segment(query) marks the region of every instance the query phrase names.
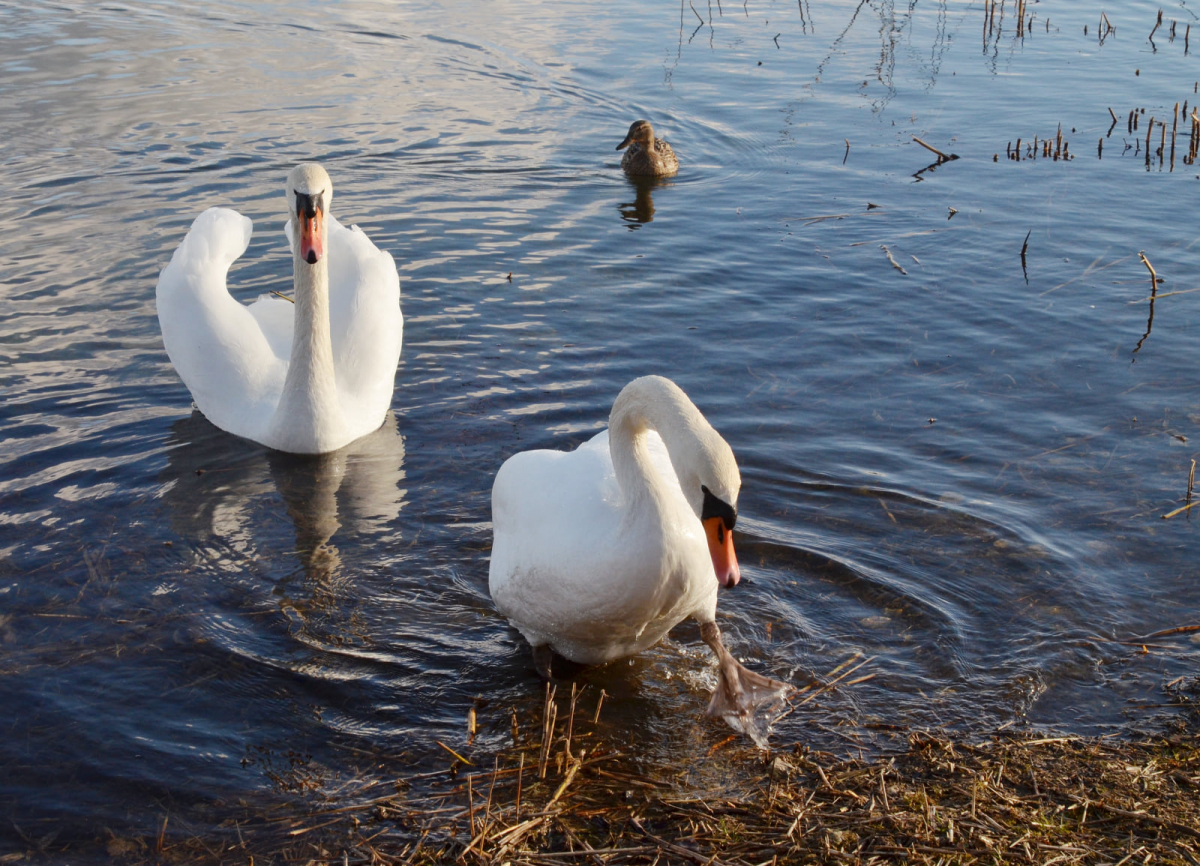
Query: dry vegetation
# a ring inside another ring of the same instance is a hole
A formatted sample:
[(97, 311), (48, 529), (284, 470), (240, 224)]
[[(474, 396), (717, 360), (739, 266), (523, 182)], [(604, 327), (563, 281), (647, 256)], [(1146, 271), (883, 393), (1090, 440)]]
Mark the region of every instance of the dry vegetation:
[[(487, 864), (762, 864), (823, 862), (1200, 864), (1200, 677), (1167, 688), (1181, 712), (1168, 729), (1143, 740), (998, 735), (989, 742), (970, 742), (936, 733), (910, 734), (907, 749), (849, 760), (802, 746), (768, 755), (748, 747), (740, 736), (717, 741), (691, 761), (722, 783), (711, 791), (679, 766), (649, 765), (601, 741), (597, 701), (548, 696), (540, 720), (512, 721), (511, 746), (472, 752), (473, 764), (444, 745), (449, 769), (375, 783), (348, 802), (333, 800), (307, 813), (228, 819), (225, 836), (188, 836), (183, 815), (153, 839), (107, 838), (93, 847), (123, 863), (235, 863), (424, 864), (457, 862)], [(53, 844), (0, 857), (0, 862), (62, 862), (72, 851)]]

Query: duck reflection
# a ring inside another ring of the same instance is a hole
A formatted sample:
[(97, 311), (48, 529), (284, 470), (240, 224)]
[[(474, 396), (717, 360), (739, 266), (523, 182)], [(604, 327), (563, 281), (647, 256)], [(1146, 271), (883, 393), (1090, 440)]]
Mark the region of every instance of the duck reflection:
[(302, 616), (312, 609), (330, 612), (345, 601), (341, 585), (341, 554), (331, 540), (340, 531), (355, 538), (392, 529), (405, 503), (404, 439), (398, 432), (395, 416), (389, 413), (380, 429), (335, 452), (317, 456), (295, 455), (267, 449), (221, 431), (197, 411), (175, 423), (168, 438), (168, 464), (157, 480), (171, 484), (164, 496), (170, 507), (173, 531), (197, 545), (215, 540), (249, 558), (260, 559), (262, 546), (270, 544), (270, 524), (279, 522), (279, 498), (294, 529), (294, 550), (304, 574), (304, 590), (299, 593), (278, 588), (289, 606)]
[(651, 192), (657, 187), (669, 186), (673, 181), (668, 178), (642, 177), (630, 177), (626, 179), (635, 192), (635, 201), (618, 204), (618, 210), (630, 229), (637, 229), (640, 224), (652, 222), (656, 211)]

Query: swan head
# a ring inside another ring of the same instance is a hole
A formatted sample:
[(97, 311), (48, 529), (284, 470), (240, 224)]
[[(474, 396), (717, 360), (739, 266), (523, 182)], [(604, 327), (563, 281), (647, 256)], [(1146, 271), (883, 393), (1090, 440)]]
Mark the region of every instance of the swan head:
[(632, 123), (625, 138), (616, 148), (616, 150), (621, 150), (633, 143), (639, 143), (643, 148), (647, 148), (651, 147), (654, 140), (654, 131), (649, 121), (645, 120), (637, 120)]
[(317, 163), (304, 163), (297, 166), (289, 173), (286, 190), (290, 220), (293, 225), (293, 235), (297, 240), (300, 259), (313, 266), (326, 255), (326, 222), (332, 197), (332, 183), (326, 171)]
[(679, 476), (685, 496), (702, 523), (717, 579), (722, 587), (730, 588), (740, 581), (740, 572), (734, 549), (732, 535), (737, 519), (737, 499), (740, 488), (740, 476), (732, 450), (722, 437), (710, 425), (698, 438), (699, 449), (692, 464), (694, 469)]

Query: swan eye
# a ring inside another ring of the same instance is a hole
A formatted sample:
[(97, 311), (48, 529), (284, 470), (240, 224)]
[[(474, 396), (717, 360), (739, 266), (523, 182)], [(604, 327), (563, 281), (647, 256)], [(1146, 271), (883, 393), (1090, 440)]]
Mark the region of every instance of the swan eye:
[(700, 485), (704, 495), (701, 517), (702, 522), (713, 517), (721, 517), (724, 529), (731, 531), (735, 527), (737, 516), (736, 508), (732, 506), (713, 494), (706, 486)]
[(296, 198), (296, 212), (297, 216), (304, 216), (312, 220), (316, 215), (317, 211), (321, 209), (320, 204), (323, 190), (315, 194), (306, 194), (298, 191), (294, 191)]

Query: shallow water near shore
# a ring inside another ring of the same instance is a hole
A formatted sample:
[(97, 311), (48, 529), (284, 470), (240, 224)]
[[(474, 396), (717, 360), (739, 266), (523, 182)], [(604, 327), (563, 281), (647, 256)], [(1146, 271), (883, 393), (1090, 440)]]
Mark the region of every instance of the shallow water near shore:
[[(232, 804), (353, 795), (360, 782), (446, 767), (444, 744), (468, 755), (466, 714), (478, 711), (481, 747), (506, 738), (511, 711), (532, 718), (544, 699), (527, 647), (492, 609), (487, 592), (490, 481), (503, 459), (524, 448), (572, 448), (602, 428), (620, 386), (648, 372), (677, 380), (736, 451), (743, 474), (737, 540), (744, 582), (720, 598), (720, 626), (747, 667), (797, 684), (862, 667), (779, 721), (771, 742), (866, 750), (915, 728), (944, 726), (969, 733), (1032, 724), (1072, 733), (1108, 733), (1159, 709), (1161, 684), (1196, 671), (1200, 644), (1190, 633), (1138, 638), (1198, 621), (1197, 517), (1161, 517), (1185, 504), (1200, 415), (1194, 348), (1200, 317), (1197, 234), (1191, 213), (1200, 171), (1186, 160), (1199, 78), (1200, 22), (1183, 3), (1160, 7), (1136, 1), (1108, 14), (1111, 32), (1081, 3), (1028, 3), (1033, 23), (1018, 34), (1009, 3), (987, 27), (984, 3), (747, 3), (742, 5), (354, 4), (6, 4), (0, 56), (3, 263), (0, 314), (0, 804), (21, 830), (0, 826), (0, 854), (57, 831), (59, 842), (155, 832), (168, 812), (198, 834), (216, 827)], [(154, 305), (154, 281), (196, 214), (219, 204), (252, 216), (256, 233), (230, 281), (239, 298), (290, 288), (281, 191), (289, 167), (319, 159), (335, 182), (334, 213), (396, 257), (407, 324), (392, 413), (378, 433), (320, 460), (277, 454), (220, 432), (195, 412), (161, 345)], [(729, 734), (703, 714), (715, 673), (696, 626), (684, 623), (654, 651), (580, 675), (628, 751), (687, 765)], [(639, 116), (675, 145), (683, 167), (671, 181), (635, 186), (620, 174), (615, 146)], [(1155, 304), (1141, 250), (1162, 279)], [(940, 163), (912, 137), (960, 158)]]

